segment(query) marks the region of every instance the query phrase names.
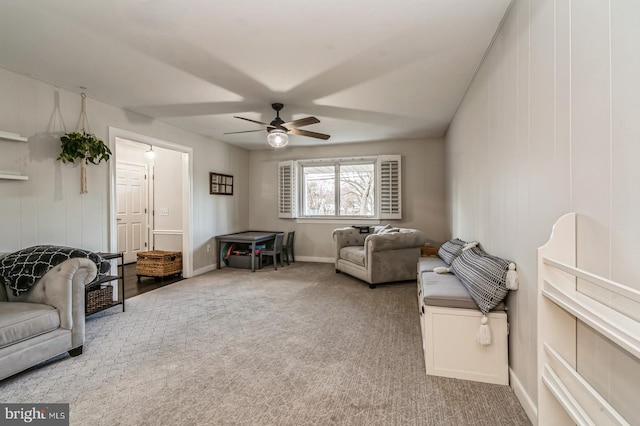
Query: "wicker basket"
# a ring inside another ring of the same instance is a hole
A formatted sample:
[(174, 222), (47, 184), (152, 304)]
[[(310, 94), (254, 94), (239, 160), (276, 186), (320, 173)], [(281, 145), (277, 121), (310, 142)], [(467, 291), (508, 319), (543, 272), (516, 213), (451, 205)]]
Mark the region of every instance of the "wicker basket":
[(91, 313), (105, 307), (109, 306), (113, 304), (113, 286), (109, 285), (105, 285), (104, 288), (98, 285), (93, 288), (88, 288), (86, 294), (86, 298), (85, 313)]
[(155, 251), (141, 252), (137, 254), (136, 274), (139, 276), (164, 277), (182, 273), (182, 252), (162, 251)]

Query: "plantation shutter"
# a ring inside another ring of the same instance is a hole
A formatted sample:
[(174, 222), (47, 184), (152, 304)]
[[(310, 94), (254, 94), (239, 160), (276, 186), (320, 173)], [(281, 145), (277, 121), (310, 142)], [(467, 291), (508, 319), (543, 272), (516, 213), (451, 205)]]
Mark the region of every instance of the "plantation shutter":
[(296, 182), (295, 175), (296, 165), (295, 161), (278, 162), (278, 218), (292, 218), (297, 217), (296, 202), (296, 190), (295, 192)]
[(379, 219), (402, 219), (401, 189), (401, 155), (383, 155), (378, 157), (379, 195)]

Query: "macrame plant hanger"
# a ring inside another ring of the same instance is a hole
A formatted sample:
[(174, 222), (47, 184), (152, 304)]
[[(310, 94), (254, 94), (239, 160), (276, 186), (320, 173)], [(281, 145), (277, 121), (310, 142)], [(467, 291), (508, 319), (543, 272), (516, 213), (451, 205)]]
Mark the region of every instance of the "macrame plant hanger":
[(56, 89), (54, 93), (54, 109), (50, 118), (47, 126), (46, 133), (49, 136), (57, 135), (57, 137), (67, 133), (66, 128), (62, 114), (60, 110), (60, 103), (58, 90)]
[[(82, 135), (90, 134), (91, 132), (88, 119), (86, 112), (86, 95), (83, 91), (81, 94), (81, 111), (76, 128), (77, 132), (84, 134)], [(89, 152), (85, 152), (85, 158), (82, 159), (81, 164), (81, 194), (84, 194), (88, 192), (87, 176), (86, 165), (87, 161), (87, 157), (89, 157)]]

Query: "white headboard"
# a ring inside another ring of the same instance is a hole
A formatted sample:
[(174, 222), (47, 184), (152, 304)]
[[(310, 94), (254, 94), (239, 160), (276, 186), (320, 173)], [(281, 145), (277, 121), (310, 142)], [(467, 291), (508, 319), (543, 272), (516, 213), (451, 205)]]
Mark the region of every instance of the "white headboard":
[(549, 241), (538, 250), (538, 425), (582, 424), (587, 425), (624, 425), (629, 423), (577, 370), (577, 323), (581, 321), (636, 358), (640, 360), (640, 322), (578, 291), (578, 280), (584, 280), (606, 292), (624, 297), (640, 309), (640, 291), (595, 275), (576, 267), (576, 213), (570, 213), (561, 217), (555, 224)]

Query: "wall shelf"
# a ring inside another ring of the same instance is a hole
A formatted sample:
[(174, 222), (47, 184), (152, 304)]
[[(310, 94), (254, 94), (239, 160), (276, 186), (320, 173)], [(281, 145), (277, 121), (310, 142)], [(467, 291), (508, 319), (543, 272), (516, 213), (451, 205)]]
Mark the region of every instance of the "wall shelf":
[(0, 171), (0, 179), (5, 180), (28, 180), (29, 178), (28, 176), (22, 175), (18, 173), (4, 171)]
[[(579, 354), (593, 350), (586, 337), (580, 334), (580, 323), (607, 342), (606, 348), (608, 355), (619, 350), (636, 363), (640, 360), (640, 321), (629, 313), (640, 310), (640, 291), (577, 267), (578, 227), (577, 213), (567, 213), (555, 222), (549, 241), (538, 249), (538, 343), (538, 402), (537, 422), (541, 425), (551, 424), (558, 425), (623, 425), (634, 423), (629, 418), (635, 410), (620, 400), (618, 390), (631, 389), (631, 377), (625, 382), (611, 386), (598, 381), (598, 376), (580, 374), (589, 369), (589, 360), (581, 367), (582, 359), (601, 359), (597, 357)], [(608, 359), (598, 364), (608, 377), (615, 377), (614, 357), (609, 355)], [(582, 280), (598, 289), (584, 292), (578, 284)], [(593, 384), (599, 382), (598, 390)]]
[(23, 137), (18, 134), (1, 131), (0, 132), (0, 140), (12, 141), (19, 142), (27, 142), (28, 138), (27, 137)]

